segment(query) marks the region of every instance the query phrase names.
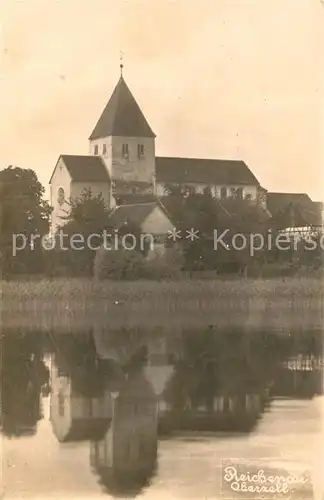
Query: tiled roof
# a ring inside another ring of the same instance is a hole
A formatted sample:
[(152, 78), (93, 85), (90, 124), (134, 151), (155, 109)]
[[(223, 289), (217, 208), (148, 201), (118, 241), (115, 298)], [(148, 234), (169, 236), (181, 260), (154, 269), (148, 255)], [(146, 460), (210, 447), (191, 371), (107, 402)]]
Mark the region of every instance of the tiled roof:
[(283, 193), (269, 192), (267, 195), (267, 206), (274, 219), (279, 221), (287, 227), (291, 227), (318, 226), (322, 225), (321, 203), (317, 202), (313, 202), (306, 193)]
[(290, 203), (294, 203), (307, 208), (312, 207), (312, 201), (306, 193), (288, 193), (272, 192), (268, 192), (267, 197), (267, 204), (268, 208), (273, 215), (286, 209)]
[(198, 183), (220, 185), (255, 185), (259, 186), (259, 182), (254, 175), (245, 162), (233, 160), (207, 159), (167, 157), (156, 157), (156, 181), (167, 183)]
[(124, 224), (128, 222), (132, 223), (139, 227), (140, 227), (153, 210), (158, 206), (163, 210), (157, 200), (156, 201), (145, 203), (135, 203), (126, 205), (122, 205), (116, 208), (116, 209), (112, 214), (110, 218), (110, 223), (112, 223), (114, 227), (118, 229)]
[(89, 139), (92, 140), (109, 136), (142, 137), (155, 137), (155, 136), (127, 85), (122, 76), (117, 84), (109, 101), (99, 119)]
[(81, 182), (109, 182), (109, 176), (108, 171), (101, 157), (97, 156), (69, 155), (60, 155), (71, 177), (72, 181)]

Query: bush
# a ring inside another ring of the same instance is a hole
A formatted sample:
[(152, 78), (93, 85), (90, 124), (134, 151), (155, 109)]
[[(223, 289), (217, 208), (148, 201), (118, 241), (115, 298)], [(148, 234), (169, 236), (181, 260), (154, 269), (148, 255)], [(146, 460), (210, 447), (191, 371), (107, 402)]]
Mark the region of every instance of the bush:
[(184, 261), (182, 251), (178, 247), (173, 246), (168, 248), (165, 248), (163, 252), (154, 251), (149, 254), (141, 271), (142, 272), (141, 277), (145, 279), (177, 279), (182, 276), (182, 272)]
[(173, 279), (181, 276), (182, 272), (182, 262), (183, 264), (182, 252), (178, 249), (171, 247), (162, 252), (156, 251), (151, 251), (146, 258), (140, 251), (129, 251), (122, 249), (116, 251), (101, 249), (97, 252), (94, 262), (94, 278), (98, 280), (110, 279), (119, 280), (151, 279), (155, 280), (164, 279)]
[(144, 264), (145, 258), (141, 252), (122, 249), (118, 250), (108, 250), (103, 248), (97, 251), (94, 261), (94, 278), (98, 280), (110, 279), (119, 280), (132, 280), (140, 278), (142, 269)]

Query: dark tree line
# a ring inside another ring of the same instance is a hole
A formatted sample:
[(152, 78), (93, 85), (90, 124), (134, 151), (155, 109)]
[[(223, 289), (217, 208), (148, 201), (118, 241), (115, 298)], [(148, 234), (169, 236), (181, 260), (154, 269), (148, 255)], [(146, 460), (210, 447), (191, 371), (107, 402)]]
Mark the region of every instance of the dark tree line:
[[(94, 270), (100, 275), (102, 267), (104, 276), (119, 279), (164, 276), (174, 277), (178, 272), (215, 271), (219, 274), (233, 273), (253, 276), (292, 275), (304, 267), (308, 269), (320, 269), (324, 266), (323, 251), (324, 243), (320, 231), (315, 229), (312, 234), (301, 238), (297, 246), (291, 241), (283, 252), (275, 246), (269, 248), (266, 244), (253, 250), (251, 246), (251, 235), (257, 234), (266, 242), (270, 231), (274, 242), (281, 230), (260, 205), (234, 195), (230, 198), (220, 201), (213, 198), (208, 190), (201, 194), (196, 194), (181, 186), (170, 187), (168, 195), (161, 199), (176, 228), (181, 231), (182, 239), (173, 247), (166, 234), (164, 245), (171, 248), (164, 260), (152, 261), (150, 265), (144, 263), (149, 250), (136, 246), (133, 252), (109, 252), (102, 261), (95, 249), (102, 244), (103, 230), (112, 235), (116, 229), (111, 224), (109, 219), (111, 212), (101, 196), (93, 196), (90, 190), (85, 190), (78, 199), (69, 199), (69, 207), (53, 240), (42, 243), (44, 237), (49, 234), (51, 208), (44, 198), (44, 189), (33, 171), (10, 166), (0, 172), (0, 270), (3, 278), (25, 275), (68, 276), (93, 276)], [(123, 228), (118, 228), (119, 238), (128, 233), (134, 234), (136, 241), (140, 241), (141, 228), (128, 219)], [(247, 244), (238, 249), (233, 246), (233, 239), (239, 233)], [(193, 228), (200, 238), (188, 239), (184, 235)], [(225, 233), (221, 243), (215, 247), (215, 238)], [(309, 236), (314, 241), (314, 248), (310, 251)], [(72, 235), (81, 235), (81, 239), (76, 238), (71, 246)], [(31, 241), (32, 234), (40, 237)], [(91, 247), (87, 242), (91, 235)], [(15, 238), (18, 248), (15, 253)], [(27, 244), (21, 249), (24, 239)]]

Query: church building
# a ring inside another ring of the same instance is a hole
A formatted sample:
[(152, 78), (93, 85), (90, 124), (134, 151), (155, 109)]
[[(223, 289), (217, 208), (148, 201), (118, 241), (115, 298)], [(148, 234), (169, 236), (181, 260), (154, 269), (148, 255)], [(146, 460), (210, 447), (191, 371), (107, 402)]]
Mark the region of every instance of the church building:
[(120, 78), (110, 98), (89, 138), (89, 149), (87, 155), (60, 155), (50, 179), (50, 191), (52, 211), (52, 230), (62, 223), (62, 219), (69, 207), (68, 203), (71, 198), (77, 198), (86, 189), (90, 189), (94, 196), (101, 193), (108, 207), (113, 208), (119, 205), (137, 201), (144, 198), (158, 199), (166, 195), (172, 186), (183, 186), (190, 192), (202, 193), (207, 191), (216, 198), (223, 199), (233, 195), (265, 203), (266, 190), (261, 187), (259, 182), (244, 161), (232, 160), (165, 157), (157, 157), (155, 151), (155, 135), (125, 81), (122, 72)]

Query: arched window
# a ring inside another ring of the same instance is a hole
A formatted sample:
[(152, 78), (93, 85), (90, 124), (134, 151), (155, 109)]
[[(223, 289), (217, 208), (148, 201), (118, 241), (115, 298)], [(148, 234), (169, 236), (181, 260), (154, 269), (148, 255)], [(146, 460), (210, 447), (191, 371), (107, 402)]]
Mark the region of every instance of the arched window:
[(98, 151), (99, 151), (97, 143), (94, 147), (94, 155), (98, 155)]
[(58, 203), (60, 206), (64, 204), (65, 200), (65, 195), (64, 190), (61, 186), (58, 190), (58, 197), (57, 199)]

